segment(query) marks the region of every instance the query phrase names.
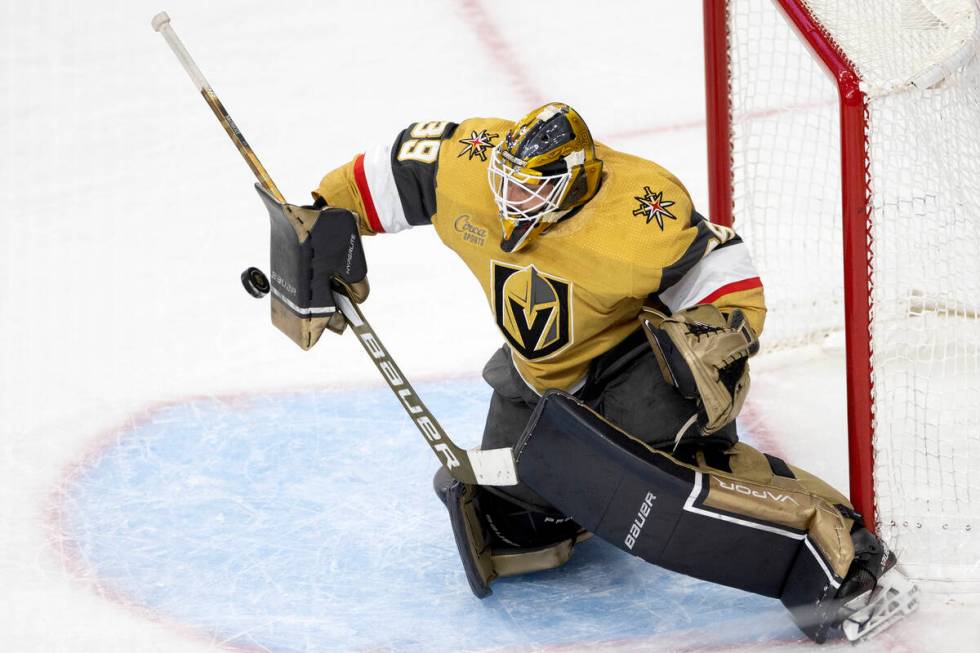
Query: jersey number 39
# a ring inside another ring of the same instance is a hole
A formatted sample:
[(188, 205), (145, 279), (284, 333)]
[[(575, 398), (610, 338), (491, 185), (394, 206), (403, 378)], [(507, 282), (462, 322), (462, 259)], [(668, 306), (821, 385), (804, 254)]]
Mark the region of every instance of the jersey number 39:
[(438, 156), (442, 135), (449, 122), (445, 121), (418, 122), (411, 130), (408, 139), (403, 142), (397, 154), (397, 161), (416, 161), (424, 163), (434, 163)]

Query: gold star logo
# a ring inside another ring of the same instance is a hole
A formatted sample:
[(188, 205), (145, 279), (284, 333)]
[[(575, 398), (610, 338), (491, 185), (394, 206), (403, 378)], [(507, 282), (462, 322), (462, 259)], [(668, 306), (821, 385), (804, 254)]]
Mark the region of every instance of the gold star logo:
[(641, 215), (645, 217), (647, 225), (655, 219), (662, 232), (665, 228), (664, 218), (668, 218), (674, 220), (678, 218), (667, 209), (675, 204), (675, 202), (663, 199), (663, 192), (654, 193), (649, 186), (644, 186), (645, 195), (634, 197), (639, 203), (639, 207), (633, 210), (633, 215), (637, 216)]
[(486, 150), (494, 146), (492, 140), (500, 136), (497, 134), (489, 134), (485, 129), (480, 132), (472, 131), (469, 138), (460, 139), (458, 142), (465, 146), (458, 155), (458, 158), (468, 154), (468, 160), (471, 160), (475, 157), (479, 157), (481, 161), (486, 161), (487, 157)]

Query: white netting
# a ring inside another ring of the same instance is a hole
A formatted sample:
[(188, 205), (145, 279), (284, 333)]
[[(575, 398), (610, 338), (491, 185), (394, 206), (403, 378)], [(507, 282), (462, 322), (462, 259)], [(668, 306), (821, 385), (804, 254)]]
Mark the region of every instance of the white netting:
[(835, 88), (769, 0), (740, 0), (729, 4), (734, 203), (735, 227), (747, 241), (764, 282), (768, 304), (772, 307), (765, 326), (764, 347), (771, 349), (814, 341), (842, 325), (841, 267), (840, 150)]
[[(867, 101), (873, 271), (872, 334), (875, 417), (875, 494), (881, 532), (913, 576), (957, 580), (980, 587), (980, 306), (980, 61), (976, 56), (980, 7), (972, 0), (809, 0), (803, 3), (858, 71)], [(730, 0), (729, 12), (735, 225), (750, 245), (765, 282), (770, 312), (764, 339), (770, 350), (814, 342), (843, 327), (840, 129), (836, 85), (770, 0)]]

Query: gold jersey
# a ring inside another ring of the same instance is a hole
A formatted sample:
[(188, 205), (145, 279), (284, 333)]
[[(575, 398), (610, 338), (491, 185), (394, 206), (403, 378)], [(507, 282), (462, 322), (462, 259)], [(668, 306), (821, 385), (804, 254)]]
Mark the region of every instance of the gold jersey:
[(672, 311), (710, 301), (724, 311), (740, 307), (758, 334), (766, 316), (762, 287), (743, 242), (731, 229), (713, 225), (694, 210), (689, 192), (675, 176), (654, 162), (596, 144), (604, 171), (598, 193), (580, 209), (551, 227), (522, 250), (508, 254), (500, 249), (501, 228), (487, 176), (489, 151), (514, 123), (498, 119), (474, 118), (458, 124), (444, 121), (416, 122), (400, 134), (393, 145), (372, 149), (325, 176), (314, 195), (357, 214), (362, 234), (394, 232), (417, 225), (432, 224), (444, 244), (456, 252), (479, 281), (519, 373), (537, 393), (552, 388), (575, 391), (584, 380), (591, 361), (616, 345), (638, 328), (636, 317), (645, 301), (658, 301)]

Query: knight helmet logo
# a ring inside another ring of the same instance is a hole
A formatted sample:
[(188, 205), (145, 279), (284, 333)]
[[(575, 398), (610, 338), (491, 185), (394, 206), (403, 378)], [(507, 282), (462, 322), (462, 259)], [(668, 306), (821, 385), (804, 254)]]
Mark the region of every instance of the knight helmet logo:
[(522, 268), (493, 261), (492, 266), (494, 297), (494, 307), (496, 322), (508, 342), (518, 354), (528, 360), (545, 358), (561, 350), (571, 342), (571, 284), (561, 279), (542, 273), (532, 265)]

